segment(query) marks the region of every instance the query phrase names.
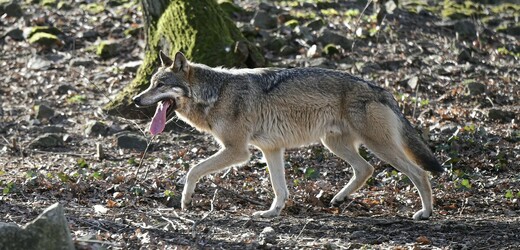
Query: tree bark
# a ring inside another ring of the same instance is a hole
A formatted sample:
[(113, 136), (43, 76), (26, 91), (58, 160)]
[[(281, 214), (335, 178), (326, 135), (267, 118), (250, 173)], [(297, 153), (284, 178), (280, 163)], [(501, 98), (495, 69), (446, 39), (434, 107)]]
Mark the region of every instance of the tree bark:
[(103, 108), (110, 114), (130, 118), (147, 118), (153, 116), (155, 107), (147, 109), (137, 109), (132, 102), (132, 97), (148, 87), (150, 78), (160, 64), (158, 54), (160, 50), (172, 56), (178, 51), (182, 52), (192, 61), (213, 66), (240, 67), (258, 67), (264, 65), (264, 59), (255, 46), (249, 42), (221, 9), (215, 0), (141, 0), (144, 19), (144, 27), (146, 34), (146, 44), (144, 60), (137, 72), (136, 78), (118, 94), (116, 98)]

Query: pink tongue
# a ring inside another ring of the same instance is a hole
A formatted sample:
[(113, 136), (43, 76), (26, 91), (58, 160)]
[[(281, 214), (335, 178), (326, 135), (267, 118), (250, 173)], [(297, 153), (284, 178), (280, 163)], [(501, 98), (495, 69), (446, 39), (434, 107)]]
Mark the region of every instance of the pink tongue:
[(166, 112), (167, 110), (170, 105), (170, 101), (162, 101), (157, 104), (157, 108), (154, 116), (151, 123), (150, 127), (150, 131), (152, 135), (156, 135), (160, 133), (164, 130), (166, 122)]

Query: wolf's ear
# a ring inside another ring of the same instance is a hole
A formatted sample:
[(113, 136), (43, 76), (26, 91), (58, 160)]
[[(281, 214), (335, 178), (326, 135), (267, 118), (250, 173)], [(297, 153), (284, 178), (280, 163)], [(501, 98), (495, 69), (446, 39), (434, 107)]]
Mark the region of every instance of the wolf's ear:
[(172, 65), (173, 65), (173, 60), (169, 57), (161, 50), (159, 54), (159, 59), (160, 57), (162, 67), (168, 67)]
[(175, 56), (174, 62), (172, 66), (172, 70), (173, 68), (174, 72), (178, 72), (182, 71), (187, 74), (189, 71), (189, 65), (187, 60), (183, 53), (179, 52), (177, 52)]

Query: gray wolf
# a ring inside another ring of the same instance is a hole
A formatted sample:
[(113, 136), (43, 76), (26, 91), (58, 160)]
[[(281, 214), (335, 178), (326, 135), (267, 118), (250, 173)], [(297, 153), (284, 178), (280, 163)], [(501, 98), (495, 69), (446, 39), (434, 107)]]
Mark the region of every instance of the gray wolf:
[(190, 169), (187, 174), (181, 202), (182, 209), (188, 209), (197, 181), (202, 177), (229, 167), (246, 163), (250, 159), (249, 144), (261, 150), (266, 160), (274, 193), (274, 200), (268, 210), (255, 212), (253, 216), (272, 217), (279, 215), (289, 194), (284, 173), (284, 149), (297, 147), (319, 141), (336, 155), (350, 164), (353, 169), (353, 177), (332, 199), (331, 204), (338, 204), (361, 187), (373, 173), (374, 168), (358, 154), (358, 148), (362, 143), (378, 157), (408, 176), (418, 190), (422, 203), (422, 208), (412, 216), (415, 220), (426, 219), (433, 213), (432, 192), (428, 172), (442, 172), (443, 168), (400, 111), (394, 97), (384, 89), (362, 79), (343, 72), (318, 68), (304, 68), (282, 69), (272, 68), (250, 69), (235, 69), (213, 68), (200, 64), (189, 62), (182, 53), (178, 52), (173, 59), (161, 52), (159, 56), (162, 65), (152, 77), (150, 86), (132, 99), (137, 106), (158, 105), (150, 126), (151, 134), (157, 134), (163, 131), (167, 118), (175, 112), (177, 117), (199, 130), (211, 133), (221, 146), (220, 151)]

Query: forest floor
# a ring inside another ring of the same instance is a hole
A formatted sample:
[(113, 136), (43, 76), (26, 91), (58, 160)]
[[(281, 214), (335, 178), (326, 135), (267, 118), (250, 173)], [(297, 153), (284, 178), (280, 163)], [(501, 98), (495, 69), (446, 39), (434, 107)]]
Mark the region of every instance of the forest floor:
[[(197, 186), (192, 211), (180, 211), (180, 198), (186, 169), (219, 150), (210, 136), (175, 126), (153, 139), (141, 165), (142, 150), (152, 138), (146, 130), (150, 120), (128, 120), (105, 114), (101, 108), (133, 79), (144, 50), (143, 18), (136, 2), (104, 1), (100, 4), (78, 1), (56, 4), (51, 1), (20, 1), (23, 19), (0, 14), (0, 191), (0, 221), (22, 225), (32, 220), (48, 206), (58, 201), (64, 206), (76, 246), (80, 249), (237, 248), (414, 249), (518, 249), (520, 242), (520, 33), (519, 19), (520, 6), (501, 1), (494, 5), (449, 1), (430, 6), (423, 1), (401, 1), (398, 10), (388, 4), (380, 24), (372, 8), (354, 1), (277, 1), (268, 4), (242, 0), (230, 14), (247, 37), (258, 44), (271, 66), (284, 67), (326, 67), (348, 72), (370, 80), (392, 92), (407, 117), (423, 136), (446, 169), (445, 173), (432, 177), (435, 205), (434, 215), (428, 221), (413, 221), (410, 216), (421, 207), (418, 194), (408, 178), (362, 149), (364, 156), (377, 170), (365, 186), (339, 208), (329, 208), (329, 201), (348, 181), (352, 174), (351, 168), (318, 144), (286, 151), (286, 172), (291, 196), (280, 217), (272, 219), (257, 219), (250, 216), (254, 211), (267, 209), (273, 196), (265, 165), (258, 150), (251, 148), (252, 158), (248, 164), (203, 178)], [(51, 26), (46, 31), (57, 35), (40, 41), (30, 38), (35, 26)], [(103, 42), (116, 45), (102, 57), (96, 54), (96, 48)]]

